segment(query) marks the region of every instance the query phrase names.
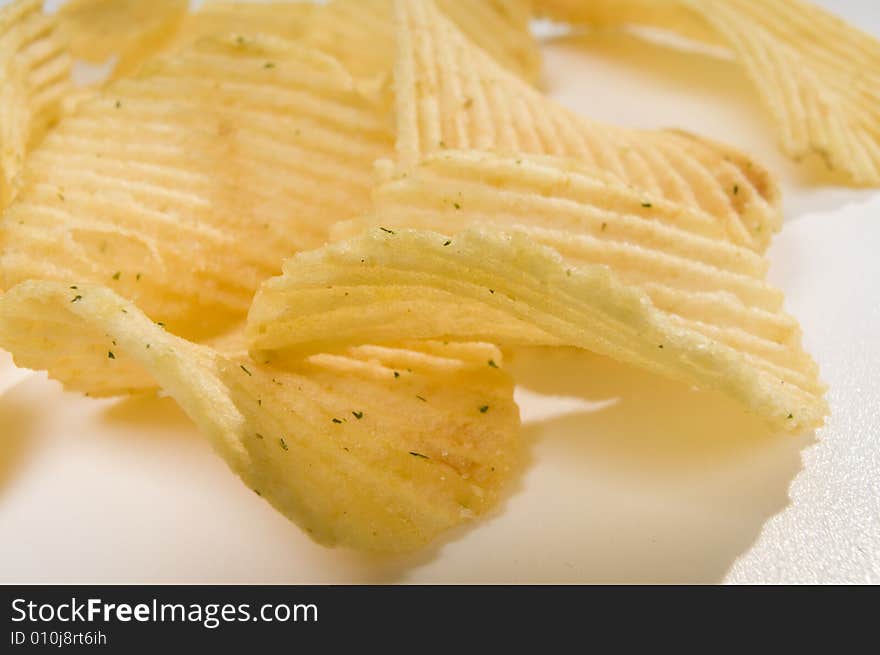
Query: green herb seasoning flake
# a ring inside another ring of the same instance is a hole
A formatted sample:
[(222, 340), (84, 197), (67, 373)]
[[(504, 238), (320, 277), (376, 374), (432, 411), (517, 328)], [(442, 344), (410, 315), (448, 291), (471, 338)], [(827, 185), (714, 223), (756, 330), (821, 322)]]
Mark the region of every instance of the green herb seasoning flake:
[(112, 277), (113, 280), (119, 280), (121, 276), (121, 273), (122, 272), (118, 271), (114, 273)]
[(733, 186), (733, 193), (734, 195), (738, 195), (739, 191), (739, 185), (734, 184), (736, 185)]
[(262, 434), (260, 433), (255, 433), (255, 437), (258, 439), (263, 440), (264, 438)]
[(112, 351), (108, 351), (108, 359), (116, 359), (115, 355)]
[(449, 240), (448, 240), (444, 242), (443, 246), (445, 247), (451, 245), (452, 242)]
[(791, 413), (789, 413), (787, 417), (789, 419), (793, 419), (793, 414)]
[(491, 359), (489, 360), (488, 361), (488, 365), (492, 368), (498, 368), (498, 365), (494, 362), (495, 361)]
[(338, 418), (333, 418), (332, 421), (335, 424), (340, 424), (344, 421)]
[(415, 457), (423, 459), (428, 460), (431, 458), (425, 455), (414, 451), (410, 451), (409, 454)]
[(456, 202), (454, 202), (453, 205), (456, 210), (460, 210), (461, 208), (461, 207), (460, 203)]
[(641, 206), (645, 208), (650, 208), (653, 206), (652, 203), (648, 202), (645, 202), (641, 203)]
[(275, 68), (276, 64), (273, 62), (267, 62), (264, 64), (264, 68), (267, 69), (271, 69)]
[(284, 439), (285, 438), (281, 438), (280, 437), (279, 442), (280, 445), (283, 450), (287, 451), (290, 449), (289, 448)]
[(142, 276), (142, 275), (140, 272), (136, 274), (136, 281), (140, 281)]
[(398, 378), (400, 377), (400, 373), (398, 371), (394, 371), (394, 378)]
[(420, 395), (416, 395), (415, 397), (419, 400), (423, 402), (427, 402), (427, 399)]
[(381, 230), (389, 234), (394, 235), (395, 233), (394, 231), (385, 227), (381, 227), (380, 225), (380, 230)]
[(489, 407), (488, 405), (484, 405), (479, 408), (480, 413), (487, 413), (489, 409)]
[(358, 420), (360, 420), (363, 418), (364, 414), (362, 411), (352, 411), (352, 415)]
[(252, 376), (252, 374), (244, 365), (240, 365), (241, 370), (245, 372), (248, 376)]
[(74, 285), (75, 286), (72, 286), (68, 287), (72, 290), (77, 290), (78, 288), (78, 287)]
[(81, 300), (82, 298), (82, 296), (81, 295), (77, 295), (69, 302), (74, 303), (75, 303)]

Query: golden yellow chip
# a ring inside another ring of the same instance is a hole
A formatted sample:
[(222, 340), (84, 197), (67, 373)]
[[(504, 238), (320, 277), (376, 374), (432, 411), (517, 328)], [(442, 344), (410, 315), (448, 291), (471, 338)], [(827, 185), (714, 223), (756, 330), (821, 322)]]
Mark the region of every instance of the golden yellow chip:
[(187, 17), (178, 35), (178, 42), (188, 43), (200, 37), (233, 32), (246, 35), (265, 34), (291, 39), (299, 38), (305, 31), (317, 5), (303, 1), (271, 2), (257, 2), (217, 0), (209, 0), (198, 8), (196, 12)]
[(241, 480), (321, 543), (377, 551), (406, 551), (422, 546), (442, 531), (477, 516), (497, 504), (503, 486), (522, 467), (518, 411), (513, 401), (513, 383), (499, 368), (502, 356), (494, 346), (478, 344), (426, 344), (424, 351), (362, 346), (338, 355), (314, 355), (290, 370), (242, 356), (227, 356), (172, 335), (108, 288), (31, 280), (0, 296), (0, 346), (11, 350), (18, 365), (45, 369), (70, 387), (98, 392), (91, 384), (120, 379), (135, 388), (152, 379), (182, 406)]
[(352, 237), (375, 225), (393, 229), (406, 227), (431, 230), (453, 235), (475, 225), (523, 233), (560, 253), (569, 265), (606, 265), (624, 282), (645, 290), (653, 304), (685, 327), (738, 350), (757, 366), (807, 380), (816, 376), (816, 366), (801, 348), (799, 323), (783, 312), (782, 293), (765, 282), (768, 262), (752, 250), (727, 242), (712, 216), (643, 193), (621, 183), (607, 179), (577, 162), (546, 156), (507, 156), (476, 152), (446, 151), (428, 157), (422, 164), (374, 190), (374, 213), (334, 227), (336, 238)]
[(71, 54), (75, 57), (94, 63), (103, 63), (113, 56), (119, 57), (113, 72), (113, 77), (122, 77), (136, 69), (146, 58), (158, 52), (172, 41), (187, 13), (189, 2), (185, 0), (75, 0), (70, 0), (61, 7), (58, 13), (61, 32), (67, 40)]
[[(307, 43), (339, 59), (357, 77), (368, 78), (389, 74), (393, 66), (395, 55), (395, 33), (392, 21), (392, 0), (331, 0), (326, 7), (314, 12), (306, 38)], [(438, 6), (475, 44), (490, 54), (501, 66), (530, 83), (536, 82), (540, 74), (541, 59), (538, 45), (530, 31), (529, 21), (531, 16), (529, 0), (439, 0)]]
[[(822, 396), (824, 390), (813, 367), (796, 369), (770, 361), (702, 334), (673, 314), (660, 310), (638, 286), (630, 285), (607, 266), (594, 264), (571, 265), (552, 249), (540, 245), (526, 235), (473, 228), (449, 237), (435, 232), (381, 227), (353, 239), (295, 256), (285, 263), (283, 276), (268, 280), (260, 289), (249, 314), (248, 335), (255, 356), (285, 359), (305, 351), (328, 350), (362, 342), (381, 343), (403, 338), (488, 341), (502, 345), (564, 345), (580, 347), (702, 388), (726, 393), (777, 428), (793, 431), (820, 426), (827, 409)], [(810, 361), (804, 353), (797, 360)]]
[(391, 0), (333, 0), (314, 13), (304, 37), (306, 43), (336, 58), (357, 78), (373, 78), (387, 74), (393, 64), (394, 36), (391, 24)]
[(70, 75), (71, 61), (58, 34), (54, 17), (44, 15), (41, 10), (42, 4), (39, 0), (19, 0), (0, 9), (0, 208), (5, 207), (14, 195), (13, 180), (19, 171), (29, 150), (39, 143), (49, 128), (61, 117), (63, 100), (71, 88)]
[(395, 74), (398, 158), (404, 168), (417, 162), (423, 155), (442, 149), (475, 149), (569, 156), (616, 175), (620, 180), (657, 195), (708, 212), (722, 222), (732, 242), (763, 251), (780, 224), (778, 187), (767, 171), (731, 149), (679, 133), (623, 129), (594, 123), (571, 113), (502, 69), (486, 54), (473, 46), (438, 10), (430, 0), (399, 0), (396, 5), (398, 52)]
[(475, 44), (492, 56), (497, 63), (527, 82), (534, 84), (540, 79), (542, 61), (539, 45), (531, 34), (532, 0), (436, 0), (437, 7)]
[(601, 25), (628, 23), (654, 26), (673, 31), (687, 37), (730, 48), (756, 88), (776, 124), (784, 152), (796, 160), (814, 154), (824, 159), (829, 167), (845, 172), (855, 184), (880, 186), (880, 94), (880, 42), (813, 4), (799, 0), (662, 0), (651, 2), (644, 0), (602, 0), (587, 2), (575, 0), (539, 0), (536, 4), (540, 10), (558, 19)]
[(637, 25), (653, 27), (674, 31), (689, 39), (711, 45), (717, 45), (718, 38), (699, 16), (682, 10), (684, 3), (680, 0), (568, 0), (533, 0), (533, 7), (536, 14), (556, 21), (607, 28), (625, 25)]
[(259, 282), (278, 272), (282, 257), (324, 243), (330, 225), (369, 208), (373, 160), (391, 154), (394, 140), (379, 110), (356, 93), (351, 77), (333, 60), (315, 50), (271, 37), (232, 37), (203, 40), (183, 52), (146, 64), (137, 77), (118, 81), (83, 103), (32, 155), (22, 174), (22, 191), (0, 220), (0, 289), (27, 279), (77, 280), (105, 284), (132, 300), (176, 334), (198, 340), (214, 337), (242, 321)]

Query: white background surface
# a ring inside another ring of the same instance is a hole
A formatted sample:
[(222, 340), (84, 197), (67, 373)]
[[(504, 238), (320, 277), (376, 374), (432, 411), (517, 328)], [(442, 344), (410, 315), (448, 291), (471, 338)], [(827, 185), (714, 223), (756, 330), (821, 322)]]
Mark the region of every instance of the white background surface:
[[(819, 433), (796, 438), (772, 435), (725, 400), (639, 373), (585, 353), (522, 352), (507, 361), (523, 384), (518, 392), (533, 462), (502, 510), (423, 553), (402, 558), (378, 558), (318, 547), (236, 480), (171, 401), (149, 398), (97, 402), (66, 393), (42, 375), (13, 369), (8, 356), (0, 352), (0, 582), (323, 582), (880, 582), (880, 205), (880, 193), (839, 189), (807, 166), (796, 167), (776, 153), (772, 131), (743, 76), (732, 63), (672, 51), (634, 41), (592, 37), (549, 42), (545, 50), (547, 91), (574, 109), (599, 119), (640, 126), (679, 126), (733, 142), (771, 166), (786, 182), (786, 224), (771, 250), (772, 281), (787, 292), (787, 306), (802, 322), (806, 341), (830, 387), (831, 419)], [(828, 2), (821, 3), (875, 34), (880, 34), (880, 12), (873, 1)]]

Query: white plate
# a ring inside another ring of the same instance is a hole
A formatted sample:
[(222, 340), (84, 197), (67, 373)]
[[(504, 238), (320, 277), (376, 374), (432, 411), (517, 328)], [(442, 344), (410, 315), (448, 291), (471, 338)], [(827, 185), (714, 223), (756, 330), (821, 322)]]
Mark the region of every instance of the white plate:
[[(170, 400), (144, 399), (98, 402), (65, 393), (42, 375), (19, 371), (0, 352), (0, 582), (252, 582), (276, 583), (489, 582), (642, 582), (845, 581), (880, 582), (880, 256), (880, 194), (806, 185), (806, 173), (777, 154), (771, 128), (735, 65), (629, 41), (620, 44), (593, 37), (580, 43), (554, 42), (546, 46), (547, 88), (564, 103), (592, 117), (638, 126), (680, 126), (738, 144), (781, 172), (787, 193), (787, 224), (771, 250), (772, 280), (786, 291), (788, 308), (802, 320), (807, 345), (821, 365), (833, 411), (829, 424), (814, 436), (794, 438), (769, 435), (724, 400), (645, 375), (583, 353), (523, 353), (510, 363), (525, 384), (518, 392), (533, 460), (528, 473), (500, 512), (425, 552), (408, 558), (373, 558), (318, 547), (236, 480)], [(822, 3), (880, 35), (880, 12), (869, 1)], [(852, 201), (871, 203), (839, 210)], [(805, 215), (820, 210), (834, 215)]]

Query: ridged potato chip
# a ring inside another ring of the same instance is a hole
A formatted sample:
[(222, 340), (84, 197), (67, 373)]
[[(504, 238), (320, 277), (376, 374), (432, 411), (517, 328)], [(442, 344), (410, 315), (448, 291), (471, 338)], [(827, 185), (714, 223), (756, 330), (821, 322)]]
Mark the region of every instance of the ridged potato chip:
[[(339, 59), (356, 77), (369, 78), (390, 74), (395, 60), (395, 33), (392, 18), (394, 0), (332, 0), (327, 5), (314, 13), (306, 38), (306, 42)], [(491, 55), (502, 67), (533, 85), (540, 76), (541, 57), (537, 42), (531, 34), (529, 23), (531, 16), (529, 0), (438, 0), (438, 7), (471, 41)]]
[(692, 38), (731, 49), (753, 84), (776, 124), (783, 152), (796, 159), (818, 154), (831, 168), (843, 171), (854, 184), (880, 186), (880, 42), (813, 4), (799, 0), (778, 0), (771, 2), (756, 0), (600, 0), (588, 2), (573, 0), (539, 0), (536, 4), (539, 9), (557, 19), (603, 25), (627, 23), (655, 26)]
[(201, 5), (197, 11), (187, 16), (178, 35), (178, 42), (188, 43), (200, 37), (234, 32), (240, 34), (265, 34), (290, 39), (302, 37), (314, 12), (319, 7), (311, 2), (297, 1), (277, 2), (257, 2), (218, 0), (208, 0)]
[(56, 18), (42, 14), (40, 0), (19, 0), (0, 9), (0, 207), (5, 207), (14, 195), (13, 180), (20, 170), (28, 152), (40, 142), (47, 130), (60, 119), (63, 101), (71, 89), (70, 72), (72, 62), (66, 51), (64, 40), (58, 34)]
[(298, 356), (302, 351), (328, 350), (362, 342), (381, 343), (401, 339), (486, 340), (503, 346), (522, 345), (577, 346), (702, 388), (726, 393), (778, 429), (797, 431), (820, 426), (827, 410), (814, 369), (808, 373), (772, 365), (695, 330), (675, 316), (657, 308), (639, 286), (628, 284), (607, 266), (594, 264), (571, 265), (552, 249), (539, 245), (527, 235), (472, 228), (450, 237), (436, 232), (381, 227), (361, 236), (293, 257), (285, 262), (283, 275), (264, 282), (254, 301), (248, 320), (248, 335), (255, 357), (285, 358)]
[(530, 25), (532, 0), (436, 0), (436, 5), (456, 26), (471, 41), (490, 55), (497, 63), (526, 82), (534, 84), (540, 80), (542, 60), (538, 42), (531, 36)]
[(69, 0), (58, 11), (60, 30), (68, 42), (69, 50), (74, 57), (93, 63), (102, 63), (117, 55), (118, 60), (112, 73), (113, 77), (122, 77), (132, 72), (146, 59), (171, 43), (188, 12), (188, 0), (73, 0)]
[(232, 36), (204, 39), (186, 50), (145, 65), (136, 77), (117, 81), (83, 104), (33, 152), (21, 176), (21, 192), (0, 220), (0, 289), (28, 279), (76, 280), (104, 284), (132, 300), (176, 334), (196, 340), (215, 337), (243, 320), (255, 289), (262, 280), (278, 272), (281, 260), (294, 252), (324, 244), (330, 224), (369, 209), (373, 160), (393, 153), (393, 138), (380, 111), (356, 92), (352, 78), (336, 61), (312, 49), (271, 37)]
[(373, 214), (334, 227), (336, 238), (355, 236), (370, 227), (426, 229), (453, 235), (475, 225), (523, 233), (560, 253), (569, 265), (602, 264), (614, 271), (624, 283), (644, 289), (655, 306), (683, 326), (737, 350), (755, 366), (812, 387), (817, 372), (815, 364), (802, 349), (798, 321), (783, 312), (782, 293), (765, 282), (768, 262), (750, 249), (726, 241), (712, 216), (651, 196), (603, 176), (574, 161), (545, 156), (508, 156), (477, 152), (447, 151), (430, 156), (420, 165), (375, 189)]
[(532, 0), (535, 14), (560, 22), (593, 26), (603, 28), (617, 27), (624, 25), (655, 27), (675, 32), (689, 39), (709, 45), (718, 45), (718, 38), (699, 16), (681, 10), (682, 3), (676, 0)]
[(332, 0), (313, 14), (303, 38), (307, 44), (336, 58), (353, 76), (374, 83), (381, 83), (380, 76), (386, 75), (392, 66), (394, 46), (390, 17), (391, 13), (390, 0)]
[(666, 131), (631, 130), (598, 124), (579, 117), (511, 75), (471, 43), (438, 10), (430, 0), (396, 0), (398, 57), (395, 72), (398, 161), (403, 169), (416, 163), (424, 155), (442, 149), (475, 149), (569, 156), (612, 173), (620, 180), (659, 196), (706, 211), (723, 223), (731, 241), (763, 251), (781, 222), (778, 187), (768, 172), (735, 151), (686, 134)]
[(45, 369), (71, 387), (95, 391), (91, 382), (118, 376), (136, 387), (151, 377), (176, 400), (209, 438), (215, 449), (242, 480), (320, 543), (375, 551), (407, 551), (426, 544), (443, 531), (489, 510), (497, 504), (505, 483), (520, 470), (522, 450), (512, 380), (500, 369), (501, 355), (493, 345), (425, 343), (422, 350), (361, 346), (337, 355), (314, 355), (291, 369), (279, 369), (264, 361), (223, 354), (174, 336), (148, 318), (136, 306), (105, 287), (32, 280), (15, 287), (0, 298), (0, 345), (13, 352), (18, 365)]

